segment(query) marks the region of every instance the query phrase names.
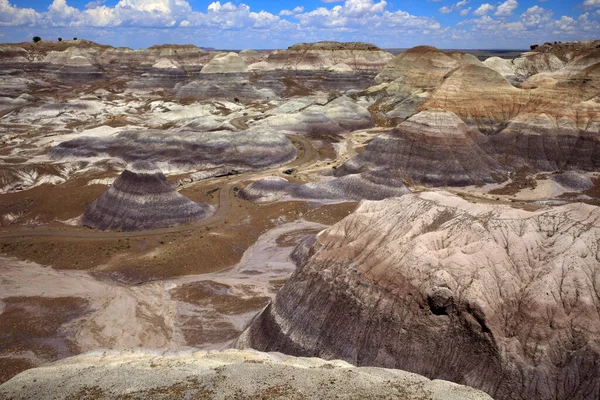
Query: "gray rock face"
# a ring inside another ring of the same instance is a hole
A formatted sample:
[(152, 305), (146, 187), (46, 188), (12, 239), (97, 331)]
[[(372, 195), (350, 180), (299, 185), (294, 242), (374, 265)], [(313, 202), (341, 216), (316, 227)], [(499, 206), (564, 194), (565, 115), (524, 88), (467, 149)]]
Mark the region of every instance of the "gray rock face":
[(84, 159), (92, 157), (107, 156), (123, 159), (128, 162), (139, 160), (146, 160), (167, 165), (171, 168), (190, 169), (224, 168), (232, 171), (237, 170), (260, 169), (284, 164), (294, 159), (296, 155), (296, 149), (287, 137), (272, 130), (251, 130), (234, 132), (228, 131), (203, 132), (187, 131), (124, 131), (113, 137), (104, 138), (90, 137), (83, 137), (61, 143), (50, 150), (50, 157), (54, 159)]
[(498, 133), (479, 138), (479, 144), (486, 152), (506, 165), (515, 168), (527, 167), (539, 171), (550, 171), (562, 169), (578, 169), (588, 171), (597, 171), (600, 167), (600, 120), (595, 121), (593, 115), (589, 120), (578, 124), (566, 118), (559, 118), (546, 114), (533, 114), (523, 113), (509, 122), (504, 130)]
[(142, 74), (129, 84), (130, 87), (137, 88), (153, 88), (157, 87), (162, 88), (173, 88), (177, 83), (184, 82), (188, 79), (188, 75), (184, 69), (180, 67), (180, 65), (167, 57), (159, 60), (146, 72)]
[(497, 174), (502, 174), (503, 168), (481, 149), (475, 140), (480, 133), (471, 129), (453, 113), (445, 111), (421, 111), (402, 123), (396, 128), (375, 138), (359, 155), (351, 159), (335, 172), (336, 176), (356, 173), (374, 168), (386, 168), (397, 171), (400, 177), (418, 184), (437, 186), (461, 186), (496, 182)]
[(280, 354), (251, 351), (226, 350), (217, 352), (188, 352), (161, 354), (138, 351), (133, 352), (97, 352), (66, 359), (47, 367), (31, 369), (22, 373), (0, 386), (0, 396), (16, 400), (34, 399), (45, 400), (63, 400), (85, 396), (106, 399), (170, 399), (177, 398), (228, 399), (237, 398), (318, 399), (329, 398), (352, 399), (379, 398), (399, 398), (406, 400), (491, 400), (490, 396), (474, 389), (439, 380), (430, 380), (421, 376), (403, 371), (378, 368), (358, 368), (344, 362), (292, 357)]
[(574, 191), (584, 191), (590, 189), (594, 187), (594, 185), (591, 178), (580, 172), (576, 171), (567, 171), (558, 174), (554, 174), (550, 176), (550, 180), (551, 179), (558, 183), (563, 187), (569, 190)]
[(284, 85), (276, 79), (264, 79), (258, 82), (252, 81), (249, 73), (226, 74), (224, 73), (205, 73), (196, 79), (188, 83), (176, 86), (175, 93), (178, 98), (211, 99), (225, 99), (232, 100), (237, 98), (239, 100), (267, 100), (277, 98), (284, 90)]
[(101, 230), (116, 230), (131, 231), (158, 228), (172, 226), (207, 218), (214, 212), (214, 207), (206, 204), (198, 204), (179, 194), (167, 181), (165, 176), (153, 163), (146, 161), (136, 161), (129, 166), (105, 193), (88, 206), (82, 217), (82, 224), (88, 227)]
[(449, 380), (481, 389), (497, 399), (590, 400), (600, 397), (600, 209), (580, 203), (529, 212), (508, 207), (474, 204), (444, 192), (425, 192), (376, 202), (364, 201), (357, 211), (317, 236), (313, 245), (296, 253), (298, 269), (263, 313), (256, 318), (238, 341), (238, 346), (296, 355), (345, 360), (355, 364), (404, 369), (433, 378)]
[(297, 199), (317, 201), (342, 201), (379, 200), (391, 197), (400, 196), (411, 192), (400, 179), (388, 171), (376, 170), (360, 174), (350, 175), (339, 178), (300, 185), (290, 183), (284, 179), (275, 177), (262, 179), (249, 185), (238, 193), (238, 197), (257, 203), (263, 203), (286, 199)]
[(346, 96), (341, 96), (323, 105), (314, 104), (305, 106), (295, 99), (290, 101), (290, 108), (285, 103), (273, 112), (273, 115), (259, 124), (282, 132), (302, 134), (318, 138), (327, 135), (343, 134), (356, 130), (374, 127), (374, 122), (368, 110)]

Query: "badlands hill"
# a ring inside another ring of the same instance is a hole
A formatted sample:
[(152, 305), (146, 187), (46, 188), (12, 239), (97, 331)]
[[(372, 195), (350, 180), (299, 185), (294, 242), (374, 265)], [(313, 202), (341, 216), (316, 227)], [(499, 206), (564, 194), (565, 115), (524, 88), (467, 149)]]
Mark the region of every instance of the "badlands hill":
[(238, 346), (302, 356), (342, 359), (357, 365), (396, 368), (472, 386), (487, 392), (496, 399), (591, 399), (600, 396), (600, 290), (600, 211), (598, 207), (576, 204), (530, 212), (509, 207), (474, 204), (445, 192), (424, 192), (376, 202), (364, 201), (355, 213), (298, 247), (295, 254), (298, 269), (269, 306), (254, 321), (238, 341)]
[[(301, 43), (278, 51), (211, 52), (191, 45), (163, 45), (137, 50), (104, 46), (81, 40), (0, 45), (0, 238), (0, 338), (0, 382), (32, 366), (44, 367), (18, 376), (0, 388), (13, 397), (59, 396), (64, 388), (71, 398), (122, 397), (129, 382), (130, 397), (207, 396), (230, 395), (294, 398), (344, 395), (363, 397), (367, 388), (388, 397), (430, 398), (470, 398), (464, 388), (435, 380), (442, 379), (477, 388), (500, 400), (597, 400), (600, 396), (599, 250), (600, 234), (600, 50), (597, 43), (546, 43), (513, 59), (490, 58), (482, 61), (468, 54), (423, 45), (394, 56), (368, 43)], [(284, 352), (287, 356), (249, 352), (195, 353), (189, 348), (212, 349), (234, 345)], [(141, 232), (99, 232), (66, 225), (83, 214), (83, 223), (97, 229), (131, 230), (174, 227)], [(155, 352), (104, 352), (134, 347), (152, 348)], [(100, 351), (50, 365), (61, 358), (96, 350)], [(407, 378), (404, 372), (378, 369), (395, 368), (427, 376)]]
[(195, 221), (209, 217), (214, 211), (213, 207), (206, 204), (197, 204), (178, 193), (172, 185), (168, 183), (164, 174), (153, 163), (146, 161), (136, 161), (127, 167), (109, 189), (91, 204), (87, 208), (82, 217), (82, 225), (92, 228), (103, 230), (119, 230), (128, 231), (158, 228), (182, 224)]

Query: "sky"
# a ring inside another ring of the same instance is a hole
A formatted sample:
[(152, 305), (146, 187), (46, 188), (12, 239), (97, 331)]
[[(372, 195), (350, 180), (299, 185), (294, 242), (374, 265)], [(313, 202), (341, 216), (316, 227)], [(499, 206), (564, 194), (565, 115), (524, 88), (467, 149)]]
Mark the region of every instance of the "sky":
[(370, 42), (384, 48), (407, 48), (424, 44), (446, 49), (527, 49), (530, 44), (559, 41), (600, 39), (600, 0), (378, 0), (297, 0), (283, 1), (249, 0), (239, 1), (165, 0), (0, 0), (0, 42), (15, 42), (30, 41), (33, 36), (40, 36), (44, 40), (70, 39), (76, 37), (114, 46), (140, 48), (167, 43), (186, 44), (223, 49), (266, 49), (285, 48), (295, 43), (325, 40)]

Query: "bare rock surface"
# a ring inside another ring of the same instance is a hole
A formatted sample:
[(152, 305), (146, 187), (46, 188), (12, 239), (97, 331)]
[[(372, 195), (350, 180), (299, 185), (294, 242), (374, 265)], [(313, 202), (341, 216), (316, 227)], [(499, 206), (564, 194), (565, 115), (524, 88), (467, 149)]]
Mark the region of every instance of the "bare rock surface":
[(566, 189), (574, 192), (579, 191), (583, 191), (588, 190), (594, 187), (594, 185), (590, 177), (583, 173), (578, 171), (573, 170), (551, 175), (550, 178)]
[(481, 149), (476, 140), (480, 133), (470, 128), (452, 112), (440, 110), (421, 111), (402, 123), (396, 128), (379, 136), (369, 143), (363, 152), (348, 161), (335, 172), (336, 177), (377, 168), (386, 168), (397, 171), (400, 177), (413, 183), (437, 186), (463, 186), (475, 184), (496, 183), (503, 170), (501, 166)]
[(506, 59), (494, 56), (495, 57), (490, 57), (486, 59), (483, 63), (486, 67), (490, 68), (496, 71), (502, 75), (508, 78), (516, 75), (514, 60), (510, 59)]
[(446, 74), (461, 65), (461, 63), (446, 53), (433, 47), (425, 46), (419, 46), (410, 49), (400, 54), (389, 62), (376, 78), (380, 82), (398, 80), (399, 83), (409, 92), (418, 88), (431, 89), (440, 84)]
[(131, 231), (158, 228), (172, 226), (207, 218), (214, 212), (214, 207), (204, 204), (196, 203), (178, 193), (172, 185), (168, 183), (165, 176), (153, 163), (146, 161), (136, 161), (129, 166), (105, 193), (88, 206), (82, 217), (82, 224), (88, 227), (101, 230), (116, 230)]
[(238, 341), (238, 346), (302, 356), (342, 359), (355, 364), (404, 369), (433, 378), (449, 380), (481, 389), (497, 399), (597, 399), (600, 391), (600, 208), (582, 204), (573, 204), (530, 212), (505, 206), (472, 203), (445, 192), (424, 192), (376, 202), (364, 201), (357, 211), (317, 236), (312, 245), (300, 247), (295, 256), (300, 267), (278, 294), (274, 302), (256, 319)]
[(326, 100), (326, 105), (316, 104), (314, 98), (305, 98), (293, 99), (281, 105), (270, 113), (272, 115), (260, 122), (258, 126), (266, 126), (281, 132), (296, 133), (317, 137), (328, 134), (341, 134), (356, 130), (374, 127), (374, 122), (368, 110), (349, 97), (341, 96), (330, 101)]
[(204, 66), (200, 73), (204, 74), (225, 73), (241, 73), (247, 71), (247, 67), (245, 62), (243, 58), (238, 54), (233, 52), (227, 53), (220, 53), (214, 56), (208, 64)]
[(480, 391), (441, 380), (431, 380), (415, 374), (402, 371), (378, 368), (358, 368), (342, 361), (326, 361), (321, 359), (292, 357), (275, 353), (265, 353), (249, 350), (226, 350), (217, 352), (195, 352), (191, 351), (163, 353), (150, 351), (94, 352), (63, 360), (49, 366), (26, 371), (0, 386), (0, 395), (11, 400), (30, 399), (55, 400), (86, 396), (107, 399), (127, 398), (132, 399), (201, 398), (215, 399), (252, 398), (322, 399), (334, 397), (344, 399), (385, 398), (401, 398), (407, 400), (486, 400), (491, 398)]
[(306, 200), (320, 202), (356, 201), (364, 199), (377, 200), (404, 195), (410, 192), (401, 179), (386, 170), (376, 170), (359, 174), (349, 175), (338, 178), (304, 184), (293, 184), (284, 179), (276, 177), (266, 178), (250, 184), (238, 193), (238, 197), (257, 203), (266, 203), (274, 201), (293, 200)]
[(163, 169), (172, 170), (207, 169), (221, 168), (232, 172), (251, 169), (260, 169), (284, 164), (294, 159), (297, 150), (287, 137), (273, 130), (261, 129), (249, 129), (251, 130), (233, 132), (229, 131), (200, 132), (188, 130), (174, 131), (142, 130), (121, 132), (111, 137), (82, 137), (63, 142), (50, 150), (50, 157), (57, 159), (86, 159), (100, 157), (114, 157), (129, 162), (144, 160), (155, 162)]
[(489, 135), (480, 145), (491, 155), (505, 165), (517, 168), (527, 167), (537, 171), (551, 171), (565, 169), (579, 169), (587, 171), (597, 171), (600, 167), (600, 118), (589, 115), (582, 114), (579, 123), (570, 118), (560, 118), (548, 113), (531, 113), (523, 112), (508, 122), (505, 128), (496, 134)]

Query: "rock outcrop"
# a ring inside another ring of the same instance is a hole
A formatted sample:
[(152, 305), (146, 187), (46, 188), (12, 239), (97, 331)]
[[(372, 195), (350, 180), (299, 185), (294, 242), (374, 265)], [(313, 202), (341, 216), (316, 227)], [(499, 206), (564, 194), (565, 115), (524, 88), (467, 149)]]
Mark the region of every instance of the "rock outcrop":
[(356, 130), (374, 127), (374, 122), (369, 111), (347, 96), (341, 96), (325, 103), (317, 104), (305, 103), (301, 100), (294, 99), (282, 105), (271, 113), (273, 115), (267, 118), (259, 124), (281, 132), (302, 134), (318, 138), (330, 134), (341, 134)]
[(276, 177), (269, 177), (253, 183), (238, 192), (239, 197), (255, 203), (264, 203), (287, 200), (305, 200), (319, 202), (332, 202), (370, 200), (379, 200), (391, 197), (395, 197), (410, 193), (400, 178), (389, 171), (381, 170), (375, 170), (359, 174), (349, 175), (338, 178), (300, 185), (291, 183), (284, 179)]
[(270, 305), (256, 318), (238, 341), (238, 346), (302, 356), (343, 359), (354, 364), (404, 369), (432, 378), (449, 380), (481, 389), (499, 400), (533, 399), (590, 400), (600, 397), (600, 208), (583, 204), (573, 204), (530, 212), (509, 207), (472, 203), (445, 192), (425, 192), (376, 202), (366, 201), (352, 214), (298, 248), (294, 255), (299, 267)]
[(317, 42), (315, 43), (301, 43), (291, 46), (286, 50), (277, 50), (271, 53), (266, 60), (271, 69), (298, 70), (327, 70), (338, 64), (346, 64), (351, 70), (380, 71), (393, 56), (374, 45), (366, 43), (354, 42)]
[(398, 127), (378, 136), (366, 146), (365, 150), (345, 163), (335, 173), (337, 177), (380, 168), (397, 171), (398, 176), (411, 183), (435, 186), (463, 186), (477, 184), (496, 183), (505, 170), (500, 164), (482, 150), (477, 142), (482, 135), (477, 131), (469, 127), (452, 112), (439, 110), (421, 112), (401, 123)]
[(250, 350), (227, 350), (215, 352), (186, 352), (161, 354), (154, 352), (133, 351), (125, 352), (95, 352), (66, 359), (45, 367), (32, 369), (22, 373), (0, 386), (0, 396), (16, 400), (34, 399), (45, 400), (64, 400), (72, 398), (133, 399), (201, 398), (216, 399), (248, 398), (267, 399), (301, 399), (333, 398), (348, 399), (381, 398), (400, 398), (407, 400), (491, 400), (490, 396), (474, 389), (439, 380), (431, 380), (415, 374), (402, 371), (378, 368), (358, 368), (342, 361), (328, 361), (312, 358), (296, 358), (274, 353), (262, 353)]
[(228, 53), (220, 53), (214, 56), (209, 63), (204, 66), (201, 71), (201, 74), (209, 74), (240, 73), (247, 72), (247, 67), (244, 59), (234, 52), (230, 52)]
[(82, 224), (88, 227), (101, 230), (115, 230), (132, 231), (159, 228), (182, 224), (195, 221), (209, 217), (214, 211), (214, 207), (206, 204), (198, 204), (179, 194), (167, 180), (164, 174), (153, 163), (146, 161), (136, 161), (127, 168), (105, 193), (88, 206), (82, 217)]
[(218, 169), (223, 173), (253, 169), (259, 169), (281, 165), (294, 159), (296, 155), (296, 149), (288, 138), (282, 134), (269, 129), (251, 130), (233, 132), (229, 131), (198, 132), (189, 130), (173, 131), (145, 130), (125, 131), (111, 137), (82, 137), (61, 143), (50, 150), (49, 154), (52, 159), (87, 159), (95, 157), (114, 157), (129, 162), (140, 160), (147, 160), (157, 163), (163, 170)]
[(380, 82), (397, 80), (404, 90), (409, 93), (416, 89), (433, 89), (440, 84), (447, 73), (457, 68), (461, 63), (446, 53), (433, 47), (427, 46), (418, 46), (401, 53), (390, 61), (383, 69), (375, 79)]

